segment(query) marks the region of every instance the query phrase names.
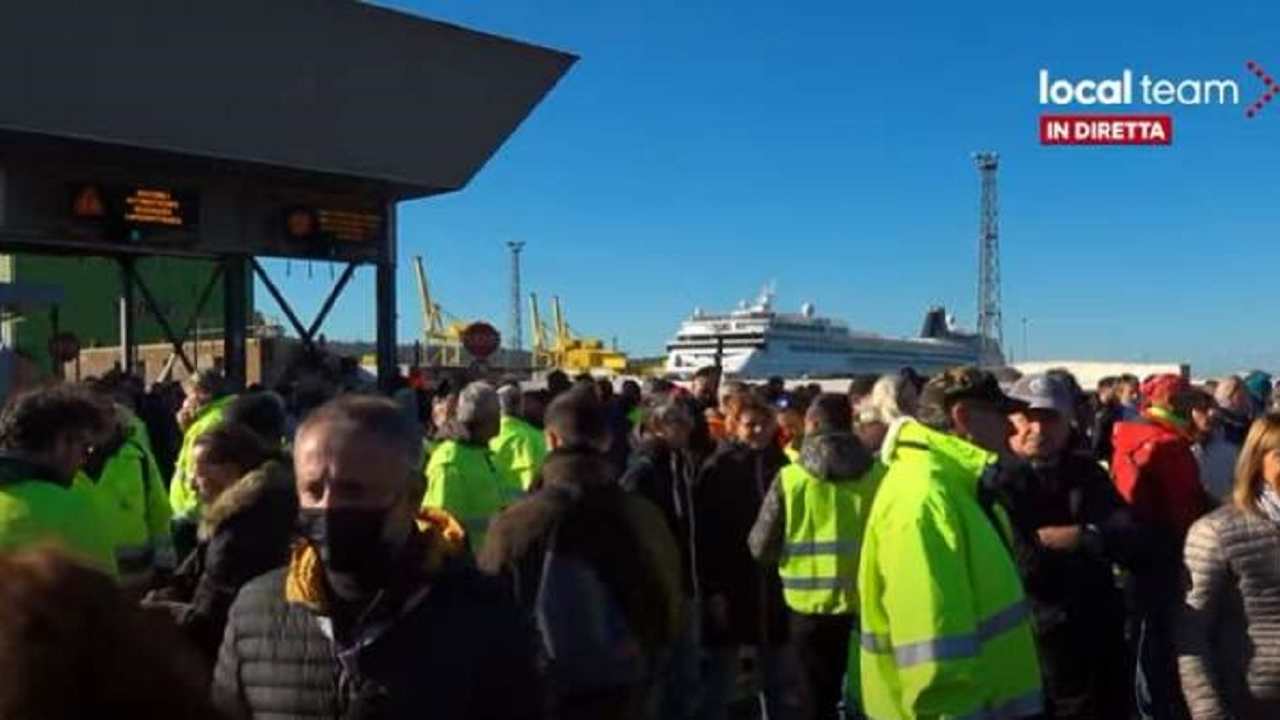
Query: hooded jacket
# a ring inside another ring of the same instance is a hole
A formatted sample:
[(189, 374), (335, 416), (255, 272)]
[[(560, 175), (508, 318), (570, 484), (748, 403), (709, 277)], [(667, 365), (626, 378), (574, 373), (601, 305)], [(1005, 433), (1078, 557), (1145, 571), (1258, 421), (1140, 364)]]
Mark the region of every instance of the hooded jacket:
[[(1206, 498), (1198, 476), (1199, 471), (1183, 421), (1164, 408), (1152, 407), (1145, 412), (1142, 421), (1116, 423), (1113, 441), (1115, 453), (1111, 466), (1116, 473), (1117, 489), (1133, 507), (1135, 515), (1139, 520), (1155, 524), (1175, 534), (1180, 542), (1194, 521), (1207, 511)], [(1116, 471), (1126, 461), (1136, 463), (1142, 470), (1134, 476), (1127, 477)]]
[(1207, 494), (1199, 480), (1199, 468), (1183, 423), (1167, 409), (1154, 406), (1145, 411), (1142, 422), (1117, 422), (1113, 437), (1114, 453), (1111, 468), (1117, 489), (1130, 506), (1134, 517), (1150, 529), (1152, 542), (1150, 562), (1146, 572), (1137, 574), (1141, 598), (1163, 604), (1177, 601), (1182, 592), (1182, 548), (1188, 529), (1211, 506)]
[(771, 442), (764, 450), (756, 450), (737, 442), (723, 442), (701, 469), (694, 493), (695, 506), (709, 510), (701, 514), (695, 541), (699, 550), (698, 578), (704, 597), (723, 596), (729, 613), (727, 627), (720, 627), (709, 616), (703, 624), (703, 640), (710, 646), (745, 644), (781, 644), (787, 640), (787, 616), (776, 568), (764, 568), (755, 562), (749, 550), (747, 540), (761, 507), (778, 472), (789, 461), (779, 447)]
[(1043, 713), (1040, 669), (1027, 603), (1015, 563), (1008, 550), (1009, 523), (1002, 509), (983, 490), (984, 480), (996, 467), (996, 456), (961, 439), (926, 427), (911, 419), (898, 420), (890, 427), (879, 455), (887, 469), (866, 526), (858, 577), (861, 618), (861, 684), (866, 715), (889, 719), (975, 717), (1021, 718)]
[(157, 577), (171, 574), (178, 563), (171, 530), (171, 513), (167, 494), (143, 427), (136, 417), (123, 408), (117, 407), (123, 419), (115, 436), (96, 448), (72, 485), (91, 495), (101, 517), (101, 521), (113, 544), (123, 586), (144, 589), (154, 586)]
[[(806, 436), (799, 453), (799, 464), (815, 477), (827, 482), (851, 482), (859, 480), (873, 465), (874, 458), (851, 433), (826, 433)], [(761, 563), (776, 566), (781, 556), (785, 538), (785, 509), (781, 483), (775, 478), (769, 489), (749, 535), (748, 543), (751, 554)]]
[[(651, 663), (670, 646), (681, 625), (680, 561), (675, 543), (660, 512), (649, 500), (624, 492), (616, 482), (612, 464), (606, 455), (590, 450), (557, 450), (550, 453), (541, 469), (537, 493), (507, 509), (495, 519), (476, 564), (485, 573), (505, 579), (524, 612), (534, 613), (546, 554), (552, 533), (556, 533), (556, 553), (583, 559), (607, 589)], [(634, 693), (635, 688), (617, 688), (615, 701), (639, 713), (642, 693)], [(561, 705), (574, 695), (573, 688), (559, 688)], [(607, 712), (601, 717), (614, 717), (617, 710)]]
[(248, 473), (224, 491), (205, 511), (200, 519), (197, 547), (182, 564), (168, 585), (152, 594), (152, 600), (173, 602), (171, 608), (177, 620), (211, 661), (215, 659), (231, 605), (240, 589), (252, 579), (288, 562), (297, 509), (297, 500), (292, 473), (285, 462), (273, 460)]
[(214, 676), (214, 703), (230, 718), (294, 719), (337, 718), (352, 720), (432, 717), (486, 720), (493, 718), (528, 720), (545, 717), (541, 680), (536, 668), (532, 628), (497, 585), (468, 565), (462, 526), (440, 510), (425, 510), (399, 557), (393, 584), (385, 589), (354, 619), (333, 602), (317, 552), (308, 543), (295, 544), (289, 566), (260, 577), (246, 585), (232, 605)]

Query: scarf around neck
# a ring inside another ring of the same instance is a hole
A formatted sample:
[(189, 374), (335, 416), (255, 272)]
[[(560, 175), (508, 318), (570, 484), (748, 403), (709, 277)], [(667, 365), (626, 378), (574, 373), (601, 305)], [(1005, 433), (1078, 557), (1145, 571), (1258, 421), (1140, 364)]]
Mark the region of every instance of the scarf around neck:
[(1280, 525), (1280, 495), (1271, 485), (1264, 485), (1258, 496), (1257, 502), (1257, 506), (1260, 511), (1275, 524)]

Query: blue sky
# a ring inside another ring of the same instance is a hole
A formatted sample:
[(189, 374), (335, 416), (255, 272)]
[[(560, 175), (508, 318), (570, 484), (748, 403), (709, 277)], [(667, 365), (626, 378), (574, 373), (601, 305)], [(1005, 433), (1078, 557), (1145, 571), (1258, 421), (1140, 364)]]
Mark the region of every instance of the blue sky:
[[(656, 354), (692, 307), (727, 308), (774, 279), (784, 308), (814, 301), (821, 312), (885, 334), (915, 334), (927, 305), (942, 302), (968, 327), (975, 323), (978, 178), (969, 154), (979, 148), (999, 151), (1005, 345), (1022, 357), (1021, 318), (1026, 317), (1031, 358), (1188, 360), (1197, 374), (1255, 366), (1280, 367), (1273, 298), (1280, 177), (1280, 101), (1248, 121), (1243, 107), (1174, 107), (1172, 147), (1041, 147), (1037, 133), (1039, 68), (1072, 78), (1114, 76), (1125, 68), (1166, 78), (1234, 78), (1248, 104), (1262, 87), (1243, 67), (1252, 58), (1280, 77), (1280, 10), (1273, 4), (1002, 4), (805, 2), (436, 2), (396, 0), (379, 4), (576, 53), (582, 58), (466, 189), (456, 194), (401, 205), (400, 339), (417, 337), (422, 323), (407, 257), (423, 253), (438, 300), (456, 316), (488, 319), (505, 332), (508, 322), (507, 239), (525, 240), (524, 289), (562, 296), (571, 325), (640, 354)], [(331, 337), (373, 337), (372, 271), (362, 270), (325, 328)], [(305, 310), (318, 307), (329, 284), (329, 271), (272, 263), (283, 285)], [(261, 291), (259, 306), (271, 315), (275, 308)]]

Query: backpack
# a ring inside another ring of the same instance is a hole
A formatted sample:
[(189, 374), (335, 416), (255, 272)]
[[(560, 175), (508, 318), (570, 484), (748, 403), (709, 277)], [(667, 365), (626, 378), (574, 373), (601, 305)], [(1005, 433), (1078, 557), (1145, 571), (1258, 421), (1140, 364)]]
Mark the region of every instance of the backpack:
[(556, 545), (560, 527), (558, 523), (552, 530), (544, 557), (539, 587), (534, 605), (534, 615), (544, 655), (548, 662), (547, 674), (551, 687), (559, 694), (576, 694), (621, 687), (636, 687), (646, 679), (646, 659), (640, 643), (632, 631), (622, 609), (592, 566), (581, 557), (559, 551)]

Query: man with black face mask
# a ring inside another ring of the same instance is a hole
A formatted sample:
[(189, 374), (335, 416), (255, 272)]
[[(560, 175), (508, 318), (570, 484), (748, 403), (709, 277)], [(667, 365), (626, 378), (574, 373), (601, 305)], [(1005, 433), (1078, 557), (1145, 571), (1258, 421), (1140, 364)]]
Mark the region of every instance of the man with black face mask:
[(300, 510), (298, 526), (300, 538), (287, 567), (257, 578), (243, 589), (232, 607), (213, 682), (214, 701), (231, 717), (315, 718), (543, 718), (542, 688), (535, 666), (532, 629), (498, 586), (466, 563), (462, 527), (443, 510), (418, 510), (424, 491), (422, 435), (393, 402), (370, 397), (346, 396), (315, 410), (297, 431), (294, 462)]

